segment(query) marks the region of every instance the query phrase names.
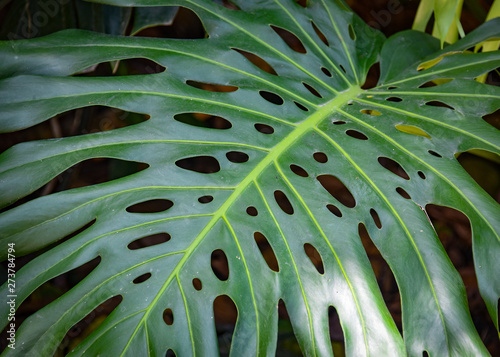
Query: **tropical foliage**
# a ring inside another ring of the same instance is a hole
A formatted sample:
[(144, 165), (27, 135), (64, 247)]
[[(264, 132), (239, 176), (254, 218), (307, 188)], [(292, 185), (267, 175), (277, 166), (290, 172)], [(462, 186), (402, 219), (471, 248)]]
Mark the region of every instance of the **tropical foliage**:
[[(275, 355), (279, 301), (284, 302), (303, 355), (332, 355), (327, 312), (337, 310), (344, 336), (346, 356), (422, 355), (439, 356), (489, 355), (470, 318), (463, 282), (448, 257), (427, 216), (428, 204), (450, 207), (466, 214), (472, 227), (474, 260), (479, 289), (497, 329), (500, 291), (500, 207), (464, 170), (455, 157), (469, 151), (494, 156), (500, 154), (500, 134), (481, 117), (500, 109), (500, 88), (473, 80), (500, 64), (500, 51), (477, 53), (468, 50), (477, 44), (500, 36), (500, 19), (489, 21), (454, 44), (442, 47), (439, 40), (418, 31), (404, 31), (388, 39), (365, 23), (340, 0), (312, 0), (298, 3), (291, 0), (232, 1), (188, 0), (107, 0), (106, 4), (125, 6), (182, 6), (197, 13), (208, 36), (202, 39), (184, 40), (118, 36), (80, 30), (67, 30), (36, 39), (0, 42), (0, 130), (7, 133), (24, 129), (71, 110), (97, 105), (126, 111), (135, 118), (119, 129), (19, 144), (0, 154), (1, 205), (6, 208), (0, 217), (2, 247), (14, 242), (17, 256), (44, 251), (16, 273), (17, 305), (48, 280), (93, 261), (94, 269), (74, 288), (27, 319), (17, 330), (15, 350), (7, 348), (2, 355), (52, 356), (69, 329), (103, 303), (114, 298), (118, 305), (88, 337), (76, 345), (71, 355), (217, 355), (219, 350), (214, 322), (213, 302), (223, 299), (236, 306), (238, 316), (231, 342), (232, 355)], [(54, 193), (20, 204), (16, 203), (76, 164), (99, 157), (134, 167), (131, 174), (95, 185)], [(361, 239), (367, 234), (387, 262), (399, 286), (403, 319), (400, 333), (382, 297)], [(104, 77), (75, 75), (98, 63), (146, 58), (162, 69), (148, 74)], [(373, 87), (365, 83), (368, 71), (379, 63), (379, 80)], [(3, 324), (10, 309), (3, 303), (0, 307)], [(1, 289), (2, 296), (9, 295), (7, 282)]]

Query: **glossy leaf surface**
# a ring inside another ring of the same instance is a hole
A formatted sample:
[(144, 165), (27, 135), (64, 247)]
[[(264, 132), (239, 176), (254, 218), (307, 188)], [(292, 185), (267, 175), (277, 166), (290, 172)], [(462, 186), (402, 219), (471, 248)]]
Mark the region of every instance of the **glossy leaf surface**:
[[(474, 78), (499, 66), (500, 52), (476, 53), (464, 52), (473, 45), (500, 34), (500, 21), (489, 22), (455, 44), (441, 50), (439, 40), (411, 30), (387, 39), (366, 25), (340, 1), (308, 1), (307, 8), (291, 0), (235, 1), (232, 10), (209, 0), (169, 1), (165, 0), (107, 1), (111, 5), (186, 6), (201, 18), (209, 38), (195, 40), (119, 37), (71, 29), (35, 40), (0, 43), (0, 128), (3, 133), (27, 128), (71, 109), (101, 105), (147, 115), (148, 120), (119, 129), (80, 136), (21, 143), (0, 155), (1, 204), (5, 207), (23, 198), (75, 164), (92, 158), (109, 158), (147, 164), (146, 170), (101, 184), (54, 193), (8, 210), (0, 215), (1, 243), (15, 242), (18, 256), (39, 250), (94, 221), (90, 227), (37, 257), (16, 273), (19, 303), (45, 282), (100, 256), (98, 266), (77, 286), (29, 318), (18, 330), (16, 351), (6, 349), (4, 355), (52, 355), (69, 329), (105, 300), (121, 295), (120, 304), (92, 334), (77, 346), (71, 355), (158, 356), (171, 349), (179, 356), (218, 354), (213, 303), (220, 295), (233, 301), (238, 315), (231, 346), (232, 355), (275, 355), (279, 300), (284, 301), (303, 354), (324, 357), (332, 354), (328, 325), (328, 309), (333, 305), (340, 316), (348, 356), (429, 355), (488, 355), (469, 315), (463, 282), (447, 256), (424, 210), (427, 204), (449, 206), (466, 214), (472, 225), (476, 273), (481, 293), (498, 330), (500, 206), (473, 181), (454, 157), (473, 148), (500, 154), (500, 134), (481, 117), (500, 108), (500, 88), (478, 83)], [(387, 310), (359, 235), (361, 223), (395, 275), (401, 295), (403, 318), (403, 338)], [(70, 76), (94, 64), (130, 58), (146, 58), (166, 68), (162, 73), (101, 78)], [(362, 90), (370, 66), (380, 61), (381, 76), (376, 87)], [(163, 234), (154, 246), (138, 248), (140, 238)], [(390, 162), (407, 174), (396, 175), (380, 163)], [(215, 257), (225, 268), (225, 275), (210, 263)], [(154, 201), (155, 211), (140, 205)], [(9, 306), (1, 305), (1, 315), (6, 316)], [(429, 105), (434, 100), (446, 105)]]

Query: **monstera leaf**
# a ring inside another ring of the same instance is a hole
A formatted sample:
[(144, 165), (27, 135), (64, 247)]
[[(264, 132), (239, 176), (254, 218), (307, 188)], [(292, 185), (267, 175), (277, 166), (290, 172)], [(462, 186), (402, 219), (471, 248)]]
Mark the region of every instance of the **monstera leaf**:
[[(106, 4), (128, 6), (183, 6), (197, 13), (207, 33), (206, 38), (191, 40), (121, 37), (71, 29), (38, 39), (1, 43), (0, 122), (3, 133), (27, 128), (68, 110), (99, 105), (145, 115), (144, 120), (122, 128), (85, 135), (21, 143), (0, 155), (1, 203), (8, 208), (0, 216), (2, 248), (11, 242), (17, 256), (44, 249), (43, 253), (16, 272), (15, 294), (17, 306), (43, 283), (93, 260), (98, 265), (74, 288), (28, 318), (17, 330), (15, 349), (6, 348), (4, 355), (51, 356), (69, 329), (102, 303), (116, 296), (120, 302), (104, 322), (73, 350), (72, 355), (141, 356), (174, 353), (178, 356), (219, 354), (212, 303), (220, 296), (233, 302), (238, 314), (231, 345), (232, 355), (273, 355), (276, 349), (279, 300), (285, 304), (298, 342), (304, 355), (332, 356), (327, 311), (335, 307), (344, 333), (347, 356), (423, 356), (489, 355), (470, 318), (463, 282), (445, 252), (426, 214), (428, 204), (447, 206), (465, 213), (473, 229), (473, 252), (479, 288), (497, 328), (500, 290), (500, 206), (476, 184), (456, 160), (457, 154), (471, 150), (500, 154), (500, 134), (481, 117), (500, 108), (500, 88), (475, 82), (476, 77), (499, 66), (500, 52), (470, 53), (473, 45), (500, 35), (500, 21), (488, 22), (456, 43), (441, 49), (440, 41), (420, 32), (406, 31), (388, 39), (365, 24), (340, 1), (318, 0), (298, 3), (291, 0), (234, 1), (229, 7), (209, 0), (108, 0)], [(47, 195), (20, 205), (14, 204), (75, 164), (94, 158), (108, 158), (147, 165), (143, 170), (115, 180)], [(401, 335), (384, 302), (359, 234), (365, 229), (392, 270), (401, 294), (403, 330)], [(104, 77), (70, 76), (97, 63), (142, 57), (166, 68), (164, 72), (144, 75)], [(380, 77), (376, 85), (365, 84), (369, 68), (380, 62)], [(10, 306), (1, 303), (2, 321), (5, 325)], [(11, 295), (7, 282), (0, 294)], [(144, 244), (146, 238), (157, 244)]]

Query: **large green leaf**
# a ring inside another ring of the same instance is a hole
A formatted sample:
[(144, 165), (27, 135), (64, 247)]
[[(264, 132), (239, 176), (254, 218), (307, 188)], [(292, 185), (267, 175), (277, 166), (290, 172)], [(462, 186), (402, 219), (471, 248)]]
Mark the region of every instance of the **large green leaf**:
[[(203, 22), (209, 38), (194, 40), (172, 40), (113, 36), (72, 29), (34, 40), (0, 43), (0, 127), (3, 133), (27, 128), (70, 109), (102, 105), (151, 116), (149, 120), (120, 129), (53, 140), (26, 142), (12, 147), (0, 156), (1, 203), (4, 207), (24, 197), (76, 163), (92, 158), (112, 158), (149, 164), (147, 169), (117, 180), (40, 197), (0, 214), (2, 246), (14, 241), (18, 256), (42, 249), (95, 220), (90, 227), (37, 257), (16, 273), (17, 304), (45, 282), (100, 256), (99, 265), (77, 286), (26, 320), (18, 330), (15, 350), (7, 348), (3, 355), (52, 355), (68, 330), (101, 303), (118, 294), (124, 299), (103, 323), (73, 350), (73, 355), (163, 355), (170, 348), (179, 356), (218, 354), (212, 304), (218, 295), (228, 295), (237, 306), (238, 316), (230, 352), (235, 355), (273, 355), (276, 350), (278, 301), (283, 299), (304, 355), (332, 355), (328, 326), (328, 308), (334, 305), (340, 317), (348, 356), (422, 355), (441, 356), (489, 355), (470, 319), (463, 282), (447, 256), (427, 216), (426, 204), (449, 206), (468, 215), (473, 231), (473, 252), (479, 288), (497, 328), (500, 291), (500, 209), (498, 204), (476, 184), (455, 159), (458, 153), (475, 149), (500, 154), (500, 134), (481, 117), (500, 108), (500, 88), (475, 82), (476, 77), (499, 66), (500, 52), (472, 53), (465, 51), (481, 41), (500, 35), (500, 21), (490, 21), (465, 38), (441, 50), (439, 41), (425, 34), (407, 31), (388, 39), (366, 25), (340, 1), (316, 0), (304, 7), (291, 0), (234, 1), (240, 10), (229, 9), (209, 0), (113, 0), (108, 5), (184, 6), (193, 10)], [(401, 294), (404, 332), (401, 336), (385, 305), (360, 238), (360, 225), (364, 226), (394, 274)], [(164, 73), (100, 78), (69, 76), (97, 63), (130, 58), (147, 58), (167, 68)], [(127, 248), (137, 238), (168, 232), (170, 241), (141, 249)], [(277, 260), (277, 266), (267, 265), (254, 238), (257, 231), (266, 237)], [(216, 276), (210, 266), (213, 251), (225, 254), (230, 272), (227, 277)], [(130, 212), (135, 204), (159, 199), (167, 200), (163, 211), (154, 213)], [(201, 113), (224, 117), (223, 126), (203, 125), (182, 113)], [(380, 82), (372, 89), (362, 89), (369, 68), (380, 60)], [(314, 266), (304, 249), (312, 245), (320, 256), (324, 271)], [(249, 52), (269, 63), (266, 72), (249, 61)], [(401, 170), (397, 176), (380, 163), (387, 160)], [(162, 317), (167, 308), (173, 313), (173, 323), (166, 324)], [(285, 42), (294, 36), (301, 42), (293, 47)], [(2, 322), (10, 306), (1, 304)], [(137, 277), (150, 278), (135, 284)], [(5, 284), (1, 296), (9, 295)]]

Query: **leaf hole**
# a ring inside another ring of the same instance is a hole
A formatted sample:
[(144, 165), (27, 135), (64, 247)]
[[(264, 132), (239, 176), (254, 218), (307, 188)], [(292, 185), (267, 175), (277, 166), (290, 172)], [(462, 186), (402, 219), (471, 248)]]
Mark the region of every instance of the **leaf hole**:
[(333, 124), (336, 125), (342, 125), (346, 124), (346, 122), (342, 120), (336, 120), (338, 121), (334, 121)]
[(432, 150), (428, 150), (428, 153), (432, 155), (433, 156), (440, 158), (442, 158), (442, 156), (438, 153)]
[(139, 284), (144, 282), (150, 278), (151, 278), (152, 274), (148, 272), (148, 273), (143, 274), (134, 279), (133, 282), (135, 284)]
[(274, 197), (277, 203), (282, 210), (284, 212), (289, 215), (293, 215), (294, 211), (293, 206), (284, 192), (279, 190), (275, 190), (277, 191), (274, 191)]
[[(473, 317), (473, 321), (477, 330), (482, 331), (483, 343), (487, 346), (499, 346), (498, 333), (491, 319), (487, 308), (479, 292), (474, 257), (471, 223), (470, 219), (462, 212), (453, 208), (430, 203), (425, 206), (425, 210), (436, 232), (437, 236), (450, 260), (453, 265), (460, 275), (466, 290), (467, 300), (470, 313)], [(481, 265), (480, 261), (475, 263)]]
[(392, 90), (397, 89), (400, 87), (394, 86), (390, 86), (389, 85), (388, 90)]
[(403, 198), (407, 199), (411, 199), (411, 197), (403, 188), (399, 187), (397, 187), (396, 190), (396, 192), (402, 196)]
[(263, 234), (259, 232), (254, 232), (254, 239), (259, 249), (259, 250), (267, 265), (271, 270), (275, 272), (279, 272), (279, 266), (278, 261), (272, 247), (267, 239)]
[(284, 101), (282, 97), (274, 93), (267, 91), (260, 90), (259, 93), (263, 99), (264, 98), (267, 101), (271, 103), (276, 105), (280, 105), (284, 104)]
[[(167, 25), (156, 26), (144, 29), (133, 36), (160, 38), (193, 39), (203, 39), (208, 37), (208, 35), (199, 16), (193, 11), (185, 7), (179, 7), (175, 17), (171, 23)], [(184, 25), (189, 23), (189, 26)]]
[[(100, 256), (97, 257), (81, 265), (55, 277), (45, 282), (36, 289), (16, 308), (18, 312), (23, 312), (22, 316), (16, 316), (16, 326), (18, 326), (19, 318), (30, 316), (43, 308), (60, 297), (87, 277), (98, 267), (102, 260)], [(23, 257), (16, 257), (16, 270), (21, 268), (21, 261), (29, 256), (25, 256)], [(34, 264), (36, 260), (32, 260)], [(7, 271), (6, 266), (4, 271)]]
[(295, 174), (301, 177), (308, 177), (309, 175), (306, 170), (299, 166), (294, 164), (291, 164), (290, 167), (291, 171)]
[(198, 156), (190, 157), (178, 160), (175, 163), (175, 165), (183, 169), (200, 173), (206, 174), (215, 173), (220, 171), (220, 165), (218, 161), (215, 157), (202, 155), (203, 156)]
[(173, 116), (176, 121), (193, 126), (206, 128), (213, 129), (218, 129), (223, 130), (230, 129), (233, 125), (226, 119), (221, 117), (203, 113), (180, 113)]
[(212, 270), (217, 278), (222, 281), (228, 280), (229, 276), (229, 269), (228, 260), (226, 255), (223, 250), (217, 249), (212, 252), (211, 257), (211, 266)]
[(394, 276), (389, 266), (374, 243), (363, 223), (358, 223), (358, 233), (369, 260), (383, 298), (396, 325), (399, 331), (402, 332), (401, 303), (399, 289)]
[(429, 354), (425, 349), (422, 353), (422, 357), (429, 357)]
[(235, 327), (238, 319), (238, 310), (236, 305), (232, 299), (227, 295), (220, 295), (215, 298), (213, 305), (214, 321), (219, 347), (220, 355), (224, 356), (223, 351), (231, 351), (231, 344)]
[(377, 62), (370, 66), (370, 67), (366, 76), (366, 77), (364, 84), (360, 87), (363, 89), (369, 89), (374, 88), (377, 84), (379, 80), (380, 76), (380, 66), (378, 62)]
[(313, 21), (311, 21), (311, 24), (315, 32), (320, 40), (327, 46), (329, 46), (329, 43), (326, 37), (323, 33), (323, 32), (319, 30), (319, 29)]
[(326, 154), (322, 152), (315, 152), (313, 155), (313, 157), (317, 162), (322, 163), (326, 163), (328, 160), (328, 158)]
[(62, 113), (29, 129), (31, 130), (39, 128), (43, 135), (43, 139), (49, 139), (61, 137), (70, 137), (118, 129), (135, 125), (142, 123), (150, 119), (150, 115), (136, 112), (126, 111), (113, 107), (97, 105), (69, 110)]
[(306, 49), (301, 41), (296, 35), (289, 31), (279, 27), (272, 25), (270, 25), (271, 27), (281, 38), (293, 51), (304, 54), (307, 53)]
[(258, 215), (258, 210), (253, 206), (249, 206), (248, 208), (247, 206), (246, 213), (249, 215), (254, 217)]
[(278, 311), (278, 315), (280, 320), (284, 319), (289, 320), (289, 315), (284, 301), (280, 298), (277, 305)]
[[(456, 269), (460, 272), (467, 288), (473, 287), (477, 286), (477, 280), (474, 273), (468, 274), (464, 274), (463, 267), (468, 267), (472, 270), (474, 265), (472, 250), (472, 234), (470, 220), (465, 214), (458, 210), (445, 206), (433, 204), (426, 204), (425, 210), (430, 220), (443, 247), (446, 251), (448, 256)], [(469, 296), (473, 295), (473, 291), (469, 290)]]
[(164, 310), (162, 315), (164, 323), (169, 326), (173, 325), (174, 321), (174, 317), (172, 309), (168, 308)]
[(400, 102), (404, 100), (403, 99), (398, 97), (390, 97), (386, 98), (386, 101), (396, 102)]
[(307, 0), (295, 0), (296, 3), (302, 7), (305, 8), (307, 7)]
[(274, 328), (277, 334), (277, 352), (276, 356), (279, 357), (280, 356), (279, 351), (285, 351), (284, 356), (304, 356), (301, 352), (300, 345), (298, 341), (285, 304), (283, 300), (280, 298), (277, 304), (278, 317), (278, 321)]
[(162, 244), (168, 242), (171, 238), (170, 234), (166, 233), (156, 233), (158, 234), (154, 234), (143, 237), (135, 240), (128, 244), (128, 249), (132, 250), (136, 250), (156, 245)]
[(473, 149), (462, 153), (458, 155), (457, 160), (462, 167), (478, 185), (494, 199), (500, 202), (500, 155), (489, 151), (477, 149)]
[(312, 245), (309, 243), (305, 243), (304, 246), (304, 250), (307, 256), (319, 274), (323, 275), (325, 271), (324, 270), (324, 266), (323, 261), (320, 254), (316, 248)]
[(334, 355), (345, 356), (345, 343), (343, 330), (341, 325), (339, 316), (335, 307), (329, 305), (328, 309), (328, 313), (329, 333), (330, 339), (333, 343), (332, 342), (332, 347)]
[(342, 218), (342, 214), (339, 208), (336, 206), (332, 204), (329, 204), (326, 206), (328, 210), (336, 216), (340, 218), (341, 216)]
[(356, 34), (354, 29), (352, 25), (350, 24), (348, 24), (348, 30), (350, 39), (354, 41), (355, 39), (356, 41)]
[(294, 103), (297, 107), (303, 111), (307, 112), (308, 110), (309, 112), (309, 109), (303, 105), (295, 101), (294, 102)]
[(228, 85), (214, 84), (202, 82), (191, 80), (187, 80), (186, 83), (188, 85), (195, 88), (213, 92), (234, 92), (238, 90), (239, 88), (235, 86)]
[(418, 171), (417, 173), (420, 178), (425, 180), (426, 178), (425, 174), (421, 171)]
[(392, 159), (385, 157), (382, 156), (377, 159), (380, 165), (389, 171), (406, 180), (407, 180), (411, 179), (407, 173), (399, 163)]
[(443, 102), (434, 100), (432, 101), (426, 102), (425, 105), (429, 106), (440, 107), (444, 107), (452, 110), (456, 110), (453, 107)]
[(440, 79), (436, 79), (428, 81), (418, 86), (418, 88), (425, 88), (438, 86), (452, 81), (454, 79), (450, 78), (438, 78)]
[(321, 67), (321, 71), (327, 76), (329, 77), (333, 77), (332, 73), (327, 68), (323, 67)]
[(202, 290), (202, 283), (200, 279), (199, 278), (195, 278), (192, 280), (192, 284), (195, 290), (200, 291)]
[(117, 73), (124, 73), (127, 75), (143, 75), (161, 73), (165, 71), (166, 67), (152, 60), (145, 58), (134, 58), (128, 59), (120, 60), (118, 67), (114, 72)]
[(342, 181), (333, 175), (325, 174), (317, 176), (318, 180), (328, 193), (338, 201), (345, 206), (349, 208), (355, 207), (356, 203), (354, 196), (352, 194)]
[(373, 116), (380, 116), (382, 113), (376, 110), (370, 109), (363, 109), (362, 108), (361, 113)]
[(63, 238), (58, 241), (57, 240), (57, 244), (60, 244), (74, 237), (88, 229), (92, 226), (94, 225), (97, 220), (95, 218), (83, 225), (79, 228), (75, 230), (71, 233), (67, 235)]
[(249, 156), (246, 153), (238, 151), (231, 151), (226, 153), (226, 157), (230, 162), (237, 163), (244, 163), (248, 161), (249, 160)]
[[(38, 191), (38, 195), (41, 196), (53, 193), (79, 188), (87, 187), (117, 180), (143, 171), (150, 167), (146, 163), (110, 158), (92, 158), (80, 162), (66, 169)], [(28, 197), (20, 202), (25, 202), (31, 197)]]
[(431, 80), (432, 81), (428, 81), (418, 86), (418, 88), (424, 88), (433, 87), (437, 86), (437, 84)]
[(307, 89), (315, 96), (319, 98), (322, 98), (322, 95), (314, 88), (308, 84), (304, 82), (302, 82), (302, 83), (306, 89)]
[(171, 200), (165, 199), (152, 199), (154, 200), (149, 200), (138, 203), (130, 206), (126, 208), (126, 211), (130, 213), (155, 213), (164, 212), (170, 209), (174, 204)]
[(122, 295), (116, 295), (103, 302), (88, 314), (81, 320), (70, 328), (61, 343), (58, 349), (64, 349), (64, 346), (68, 346), (72, 341), (72, 348), (76, 348), (81, 341), (83, 341), (90, 330), (94, 331), (105, 321), (106, 317), (110, 315), (120, 304), (123, 300)]
[[(94, 159), (86, 160), (72, 167), (74, 170), (73, 175), (77, 175), (78, 179), (78, 183), (71, 184), (71, 188), (89, 186), (133, 175), (146, 169), (150, 166), (146, 163), (109, 158), (101, 158), (99, 159)], [(102, 173), (106, 173), (103, 176)]]
[(227, 8), (231, 10), (241, 11), (240, 7), (233, 3), (233, 1), (227, 0), (222, 0), (222, 5), (226, 8)]
[(421, 129), (415, 126), (411, 125), (403, 125), (399, 124), (394, 127), (401, 132), (413, 135), (425, 137), (429, 139), (431, 139), (431, 137), (428, 133)]
[[(74, 109), (60, 113), (53, 117), (26, 128), (26, 124), (21, 121), (12, 121), (8, 123), (3, 123), (0, 132), (0, 153), (20, 142), (44, 139), (52, 139), (56, 138), (82, 136), (89, 133), (94, 133), (118, 129), (139, 124), (149, 120), (150, 116), (145, 114), (126, 111), (116, 108), (98, 105)], [(58, 181), (68, 182), (60, 177), (56, 180), (51, 181), (45, 186), (44, 190), (48, 187), (54, 188), (54, 184)]]
[(351, 130), (347, 130), (346, 133), (347, 135), (353, 138), (361, 140), (368, 140), (368, 137), (364, 134), (356, 130), (349, 129)]
[(173, 349), (168, 349), (165, 355), (165, 357), (176, 357), (176, 354)]
[(500, 130), (500, 107), (499, 109), (489, 114), (482, 116), (483, 119), (489, 124), (499, 130)]
[(206, 196), (202, 196), (198, 198), (198, 202), (202, 204), (206, 204), (212, 202), (213, 200), (213, 196), (209, 195), (204, 195)]
[(266, 61), (257, 55), (246, 51), (234, 48), (231, 49), (239, 53), (243, 56), (254, 65), (260, 69), (270, 74), (275, 75), (277, 76), (278, 74), (270, 64)]
[(265, 124), (260, 123), (256, 123), (254, 126), (258, 132), (269, 135), (274, 133), (274, 129), (272, 126)]
[(382, 228), (382, 224), (379, 217), (378, 213), (372, 208), (370, 210), (370, 214), (374, 222), (378, 229), (380, 229)]
[(339, 66), (341, 70), (345, 73), (347, 73), (347, 72), (343, 65), (341, 63)]
[(97, 63), (72, 74), (75, 77), (101, 77), (122, 76), (145, 75), (161, 73), (165, 71), (167, 68), (152, 60), (145, 58), (129, 58), (127, 59), (122, 59), (118, 61), (110, 61)]

